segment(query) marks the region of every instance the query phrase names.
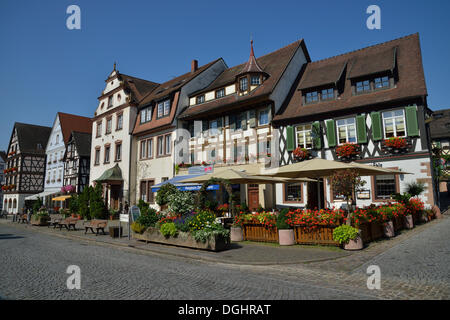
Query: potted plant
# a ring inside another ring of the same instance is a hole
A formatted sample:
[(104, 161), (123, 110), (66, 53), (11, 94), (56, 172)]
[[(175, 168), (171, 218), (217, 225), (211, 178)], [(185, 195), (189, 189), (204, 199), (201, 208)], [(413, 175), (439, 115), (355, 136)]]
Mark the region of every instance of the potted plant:
[(309, 158), (310, 155), (307, 149), (306, 148), (298, 147), (293, 151), (293, 154), (296, 160), (298, 161), (302, 161)]
[(243, 221), (242, 216), (241, 214), (237, 214), (233, 219), (233, 223), (230, 229), (230, 235), (231, 241), (238, 242), (243, 241), (244, 239), (243, 231), (242, 227)]
[(395, 235), (394, 227), (392, 219), (394, 218), (394, 216), (393, 212), (394, 208), (390, 205), (386, 206), (382, 206), (377, 209), (379, 216), (381, 224), (382, 223), (384, 235), (388, 238), (394, 237)]
[(406, 150), (407, 146), (407, 141), (405, 138), (401, 137), (391, 137), (391, 138), (384, 140), (384, 145), (389, 152), (394, 153), (398, 153), (403, 151)]
[(49, 214), (46, 208), (45, 207), (41, 207), (36, 213), (32, 215), (31, 222), (34, 225), (42, 226), (47, 225), (50, 218)]
[(333, 240), (340, 243), (341, 245), (343, 244), (345, 250), (361, 250), (363, 247), (363, 242), (360, 235), (360, 230), (351, 226), (346, 225), (342, 225), (337, 227), (333, 230)]
[(356, 157), (359, 153), (359, 145), (354, 143), (345, 143), (335, 148), (336, 153), (337, 157), (341, 160), (350, 160)]
[(288, 217), (287, 216), (289, 212), (289, 209), (285, 208), (279, 213), (277, 218), (276, 225), (278, 230), (279, 236), (279, 244), (282, 245), (294, 245), (295, 243), (295, 237), (293, 228), (289, 225), (287, 221)]

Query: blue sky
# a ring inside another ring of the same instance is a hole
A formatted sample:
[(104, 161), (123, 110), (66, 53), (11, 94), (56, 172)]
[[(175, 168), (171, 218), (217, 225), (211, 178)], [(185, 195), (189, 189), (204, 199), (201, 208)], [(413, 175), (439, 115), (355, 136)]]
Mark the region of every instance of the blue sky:
[[(49, 0), (41, 1), (1, 0), (0, 5), (0, 109), (0, 150), (7, 148), (14, 121), (51, 126), (58, 111), (92, 117), (97, 105), (97, 99), (104, 87), (104, 81), (117, 60), (119, 72), (158, 82), (162, 82), (189, 71), (191, 59), (198, 59), (200, 66), (221, 56), (230, 67), (248, 60), (250, 35), (253, 39), (256, 57), (277, 49), (301, 38), (305, 39), (311, 58), (317, 60), (414, 33), (419, 31), (428, 93), (428, 105), (434, 110), (450, 107), (447, 97), (450, 68), (449, 58), (450, 0), (415, 1), (335, 0), (297, 1), (230, 0), (225, 2), (213, 0), (166, 1), (110, 0)], [(81, 30), (67, 30), (66, 25), (66, 8), (74, 3), (81, 8)], [(381, 30), (369, 30), (366, 26), (366, 9), (371, 3), (381, 7)]]

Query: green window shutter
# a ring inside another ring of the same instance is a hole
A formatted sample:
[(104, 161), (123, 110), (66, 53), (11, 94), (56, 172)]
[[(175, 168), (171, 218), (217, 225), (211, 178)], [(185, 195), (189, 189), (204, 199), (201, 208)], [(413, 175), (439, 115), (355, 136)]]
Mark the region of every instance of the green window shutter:
[(295, 137), (294, 136), (294, 129), (292, 126), (288, 126), (287, 128), (286, 126), (286, 137), (287, 143), (286, 148), (287, 146), (287, 151), (292, 151), (295, 149), (294, 146)]
[(242, 130), (246, 130), (247, 128), (247, 112), (243, 112), (243, 114), (242, 112), (240, 118), (241, 124), (241, 128)]
[(320, 123), (321, 122), (317, 121), (312, 124), (313, 134), (313, 145), (315, 149), (320, 149), (322, 148), (321, 143), (321, 136)]
[(382, 131), (381, 115), (380, 112), (373, 112), (371, 113), (372, 131), (372, 136), (374, 141), (376, 141), (381, 140), (383, 136)]
[(255, 110), (250, 110), (249, 113), (249, 124), (250, 128), (252, 128), (256, 127), (256, 114)]
[(366, 124), (365, 115), (359, 115), (357, 116), (356, 117), (356, 121), (357, 139), (358, 143), (367, 143), (367, 137)]
[(416, 106), (409, 106), (405, 108), (406, 114), (407, 135), (410, 136), (419, 136), (419, 132), (417, 114)]
[(326, 128), (328, 143), (329, 147), (333, 147), (336, 146), (336, 131), (335, 124), (334, 120), (327, 120), (326, 123)]

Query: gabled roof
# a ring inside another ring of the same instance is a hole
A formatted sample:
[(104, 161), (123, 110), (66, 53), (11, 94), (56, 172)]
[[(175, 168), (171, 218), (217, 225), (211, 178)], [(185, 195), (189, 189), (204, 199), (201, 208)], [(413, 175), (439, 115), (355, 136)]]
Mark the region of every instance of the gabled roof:
[(149, 94), (139, 103), (139, 107), (142, 108), (151, 105), (159, 100), (168, 96), (174, 93), (174, 99), (173, 99), (169, 116), (157, 119), (157, 114), (156, 110), (152, 110), (152, 118), (149, 122), (141, 124), (140, 121), (140, 112), (137, 117), (133, 134), (155, 129), (169, 126), (172, 123), (176, 113), (179, 96), (179, 90), (190, 81), (216, 63), (223, 59), (219, 58), (198, 68), (196, 71), (186, 73), (180, 76), (161, 84), (155, 91)]
[[(240, 96), (236, 94), (229, 95), (223, 98), (213, 100), (197, 105), (191, 106), (184, 110), (179, 116), (180, 119), (204, 115), (210, 111), (217, 110), (226, 106), (248, 101), (270, 95), (276, 86), (292, 58), (299, 48), (302, 48), (308, 61), (310, 61), (303, 39), (301, 39), (273, 52), (260, 57), (255, 60), (264, 73), (270, 75), (260, 86), (246, 95)], [(219, 77), (203, 90), (197, 92), (192, 95), (197, 95), (223, 87), (235, 83), (237, 77), (248, 63), (244, 63), (225, 70)]]
[(138, 78), (124, 74), (117, 72), (119, 80), (123, 81), (124, 87), (126, 89), (128, 89), (131, 94), (131, 102), (137, 103), (144, 97), (155, 90), (155, 89), (159, 87), (159, 84), (154, 82)]
[(74, 131), (71, 135), (73, 140), (79, 156), (84, 157), (88, 157), (90, 156), (91, 148), (91, 140), (92, 136), (91, 133), (78, 132)]
[(21, 153), (45, 154), (45, 150), (52, 128), (50, 127), (28, 124), (16, 122), (14, 126), (17, 131), (17, 137), (19, 145), (19, 149)]
[(90, 118), (66, 113), (58, 112), (58, 115), (65, 145), (69, 142), (70, 135), (74, 131), (82, 132), (91, 134), (92, 130), (92, 119)]
[[(418, 33), (411, 35), (322, 60), (309, 63), (296, 90), (288, 99), (284, 108), (274, 118), (274, 122), (283, 120), (288, 122), (303, 117), (307, 117), (361, 107), (370, 107), (391, 101), (421, 98), (426, 97), (427, 91), (424, 76), (419, 38)], [(318, 103), (303, 105), (302, 90), (312, 84), (318, 86), (326, 84), (335, 78), (338, 73), (339, 66), (346, 64), (344, 90), (336, 100), (322, 101)], [(393, 88), (356, 95), (352, 94), (351, 80), (348, 78), (370, 76), (381, 71), (392, 70), (394, 63), (398, 74), (398, 80)], [(322, 72), (326, 74), (317, 75)]]
[(178, 90), (194, 78), (207, 69), (215, 63), (222, 59), (219, 58), (198, 68), (196, 71), (186, 73), (159, 85), (157, 89), (149, 93), (139, 101), (139, 106), (143, 107), (153, 102), (163, 98)]
[(450, 138), (450, 109), (446, 109), (442, 110), (437, 110), (433, 112), (433, 119), (431, 123), (430, 124), (430, 131), (431, 137), (432, 139), (439, 138)]

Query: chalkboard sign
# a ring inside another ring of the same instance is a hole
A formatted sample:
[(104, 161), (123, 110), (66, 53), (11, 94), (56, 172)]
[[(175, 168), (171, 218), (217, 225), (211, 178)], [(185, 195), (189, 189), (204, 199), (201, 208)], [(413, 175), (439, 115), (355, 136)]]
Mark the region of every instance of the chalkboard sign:
[(131, 217), (131, 222), (133, 222), (137, 220), (137, 219), (140, 215), (140, 211), (139, 207), (135, 206), (133, 206), (129, 209)]

